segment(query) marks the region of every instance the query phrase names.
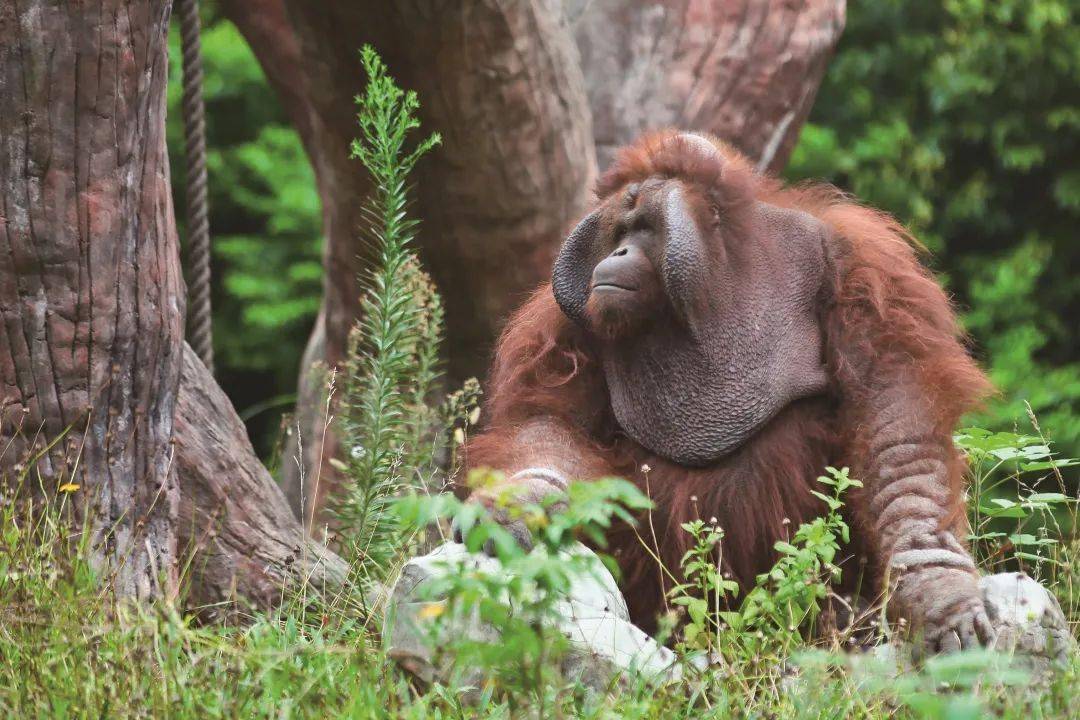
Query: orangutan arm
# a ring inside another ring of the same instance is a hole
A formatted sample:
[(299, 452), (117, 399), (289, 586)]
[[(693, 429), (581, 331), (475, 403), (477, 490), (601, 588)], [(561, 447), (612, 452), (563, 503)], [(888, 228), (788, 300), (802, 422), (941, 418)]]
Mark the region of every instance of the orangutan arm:
[(487, 505), (523, 544), (529, 545), (528, 533), (521, 522), (510, 524), (505, 500), (514, 499), (513, 505), (537, 503), (551, 495), (564, 495), (570, 481), (602, 477), (612, 473), (590, 436), (607, 402), (603, 380), (593, 357), (582, 347), (580, 329), (573, 325), (557, 306), (549, 284), (542, 287), (508, 321), (497, 346), (488, 383), (485, 410), (488, 429), (468, 441), (465, 451), (466, 469), (486, 468), (497, 472), (497, 483), (479, 488), (465, 488), (471, 501)]
[(859, 206), (840, 204), (827, 213), (835, 234), (833, 249), (838, 281), (826, 320), (830, 361), (842, 398), (840, 437), (847, 446), (846, 458), (865, 487), (849, 500), (881, 577), (888, 582), (890, 615), (905, 619), (930, 651), (947, 651), (992, 643), (994, 635), (978, 590), (976, 569), (965, 542), (966, 521), (962, 482), (964, 468), (951, 435), (962, 414), (974, 408), (989, 390), (988, 382), (965, 349), (948, 299), (932, 275), (921, 266), (903, 228), (887, 215)]
[(503, 526), (525, 547), (531, 546), (531, 538), (523, 520), (515, 515), (517, 508), (553, 499), (555, 508), (560, 504), (571, 481), (597, 478), (611, 473), (600, 454), (584, 436), (567, 422), (551, 416), (539, 416), (514, 425), (490, 429), (470, 442), (467, 450), (469, 467), (494, 469), (498, 474), (489, 478), (491, 484), (471, 489), (469, 500), (484, 505)]
[(865, 426), (866, 456), (861, 469), (866, 487), (856, 498), (856, 511), (871, 528), (872, 546), (891, 595), (889, 611), (894, 617), (905, 619), (917, 633), (921, 633), (926, 647), (932, 651), (952, 651), (991, 643), (994, 634), (978, 591), (976, 567), (964, 543), (964, 502), (960, 483), (962, 466), (948, 434), (933, 430), (927, 420), (932, 415), (918, 389), (901, 383), (880, 392), (868, 409), (874, 416)]

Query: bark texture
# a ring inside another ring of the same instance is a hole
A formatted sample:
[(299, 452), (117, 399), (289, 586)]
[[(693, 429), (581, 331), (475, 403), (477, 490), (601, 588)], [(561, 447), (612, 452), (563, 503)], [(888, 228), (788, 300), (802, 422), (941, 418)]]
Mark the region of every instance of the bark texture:
[(305, 533), (277, 484), (256, 456), (241, 421), (227, 397), (192, 350), (184, 344), (182, 377), (175, 421), (176, 463), (183, 493), (180, 505), (179, 537), (186, 559), (190, 560), (188, 605), (209, 619), (253, 608), (265, 609), (275, 606), (291, 591), (302, 591), (305, 586), (318, 593), (342, 587), (348, 570), (343, 561)]
[(77, 513), (88, 509), (93, 560), (120, 597), (144, 599), (173, 593), (176, 580), (174, 525), (179, 495), (172, 460), (173, 413), (180, 373), (184, 295), (177, 250), (164, 131), (169, 0), (105, 0), (95, 4), (21, 0), (0, 5), (0, 245), (0, 473), (18, 473), (18, 464), (65, 431), (67, 437), (37, 462), (47, 492), (68, 481), (81, 487), (72, 495)]
[(844, 26), (845, 0), (668, 0), (645, 2), (630, 0), (562, 0), (579, 48), (592, 114), (599, 167), (606, 167), (616, 149), (634, 140), (642, 131), (667, 127), (711, 132), (758, 162), (759, 169), (777, 172), (783, 168), (812, 104), (828, 60)]

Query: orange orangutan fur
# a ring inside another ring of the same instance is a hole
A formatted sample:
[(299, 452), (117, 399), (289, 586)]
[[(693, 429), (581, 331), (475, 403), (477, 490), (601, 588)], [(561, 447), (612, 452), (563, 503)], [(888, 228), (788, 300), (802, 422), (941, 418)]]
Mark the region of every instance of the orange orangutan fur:
[[(717, 213), (736, 220), (741, 203), (754, 199), (811, 213), (828, 226), (829, 292), (821, 299), (820, 312), (830, 386), (827, 395), (793, 402), (737, 451), (708, 468), (686, 468), (655, 456), (622, 434), (614, 420), (592, 339), (562, 313), (546, 283), (509, 320), (498, 343), (488, 383), (486, 411), (488, 430), (471, 440), (466, 453), (467, 466), (505, 467), (528, 448), (517, 447), (512, 429), (538, 417), (554, 418), (575, 429), (589, 462), (588, 477), (612, 475), (629, 478), (650, 495), (657, 506), (634, 530), (624, 527), (612, 532), (609, 545), (623, 572), (623, 588), (635, 620), (647, 627), (663, 603), (663, 590), (671, 585), (641, 542), (656, 547), (667, 568), (676, 570), (690, 540), (679, 524), (695, 518), (716, 519), (725, 532), (722, 548), (724, 568), (745, 587), (775, 561), (774, 543), (822, 511), (811, 490), (827, 465), (851, 466), (853, 478), (869, 468), (870, 435), (866, 409), (888, 380), (901, 377), (917, 388), (934, 432), (954, 457), (949, 466), (949, 504), (942, 523), (958, 530), (963, 522), (961, 483), (964, 469), (948, 438), (962, 414), (975, 406), (990, 390), (987, 380), (967, 352), (947, 295), (917, 259), (917, 244), (894, 218), (859, 204), (832, 187), (821, 185), (789, 187), (753, 171), (747, 159), (715, 140), (720, 156), (712, 158), (675, 141), (673, 131), (652, 134), (623, 151), (597, 184), (599, 200), (651, 176), (678, 177), (689, 189), (695, 214)], [(855, 496), (848, 504), (854, 509), (851, 557), (874, 554), (887, 528), (878, 528)], [(871, 561), (870, 578), (882, 571)]]

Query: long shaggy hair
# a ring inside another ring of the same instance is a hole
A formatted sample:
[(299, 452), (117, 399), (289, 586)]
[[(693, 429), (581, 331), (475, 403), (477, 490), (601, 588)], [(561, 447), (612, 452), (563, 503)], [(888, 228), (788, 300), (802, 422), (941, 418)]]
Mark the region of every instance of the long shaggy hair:
[[(633, 480), (656, 503), (648, 522), (612, 531), (608, 544), (623, 570), (623, 588), (635, 620), (648, 627), (662, 605), (666, 582), (644, 543), (675, 573), (691, 539), (679, 525), (694, 518), (715, 519), (726, 532), (721, 549), (724, 569), (745, 588), (777, 559), (773, 544), (822, 511), (811, 491), (826, 465), (850, 465), (854, 478), (869, 470), (872, 428), (866, 427), (864, 410), (881, 391), (871, 378), (901, 377), (920, 393), (935, 433), (949, 450), (952, 508), (945, 523), (956, 529), (964, 522), (960, 488), (964, 469), (949, 436), (962, 414), (975, 407), (990, 392), (990, 385), (968, 353), (948, 297), (917, 258), (918, 245), (893, 217), (859, 204), (833, 187), (822, 185), (787, 186), (755, 172), (745, 158), (717, 140), (689, 141), (671, 130), (650, 135), (622, 151), (596, 186), (600, 202), (632, 183), (656, 176), (678, 178), (687, 188), (692, 211), (705, 228), (715, 221), (730, 229), (751, 199), (806, 211), (829, 228), (827, 293), (821, 298), (820, 314), (830, 386), (826, 396), (797, 401), (786, 408), (737, 451), (706, 469), (687, 468), (657, 457), (621, 433), (613, 417), (596, 347), (586, 332), (566, 318), (556, 304), (550, 285), (541, 286), (508, 322), (497, 345), (487, 396), (488, 431), (469, 442), (466, 454), (467, 465), (499, 467), (523, 449), (512, 447), (513, 428), (535, 417), (553, 417), (576, 429), (595, 460), (589, 476), (617, 475)], [(852, 556), (873, 551), (879, 543), (871, 519), (855, 514)]]

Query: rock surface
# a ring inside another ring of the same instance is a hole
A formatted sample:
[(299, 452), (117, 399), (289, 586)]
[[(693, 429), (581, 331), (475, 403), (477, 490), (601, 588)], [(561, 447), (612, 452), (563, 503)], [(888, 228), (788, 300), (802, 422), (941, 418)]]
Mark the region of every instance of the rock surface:
[[(677, 678), (680, 672), (674, 653), (661, 645), (630, 622), (625, 602), (611, 574), (592, 552), (579, 544), (566, 554), (590, 557), (589, 571), (575, 579), (566, 596), (554, 605), (557, 629), (568, 639), (570, 647), (561, 667), (565, 675), (595, 689), (608, 688), (612, 681), (628, 674), (636, 674), (662, 682)], [(406, 564), (391, 593), (382, 636), (391, 656), (409, 671), (425, 681), (454, 679), (462, 684), (478, 686), (481, 672), (477, 669), (454, 667), (453, 659), (439, 650), (451, 642), (465, 640), (494, 643), (499, 639), (498, 632), (474, 614), (434, 621), (441, 613), (442, 598), (431, 595), (431, 584), (447, 574), (466, 572), (496, 573), (501, 570), (497, 559), (481, 554), (472, 554), (460, 543), (446, 543), (427, 555), (413, 559)]]
[(989, 617), (998, 634), (995, 649), (1025, 655), (1036, 669), (1047, 669), (1052, 662), (1063, 662), (1070, 652), (1075, 651), (1076, 644), (1057, 599), (1040, 584), (1023, 573), (1002, 573), (983, 577), (979, 583)]

